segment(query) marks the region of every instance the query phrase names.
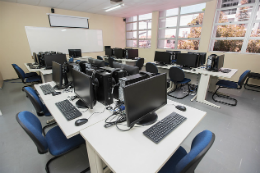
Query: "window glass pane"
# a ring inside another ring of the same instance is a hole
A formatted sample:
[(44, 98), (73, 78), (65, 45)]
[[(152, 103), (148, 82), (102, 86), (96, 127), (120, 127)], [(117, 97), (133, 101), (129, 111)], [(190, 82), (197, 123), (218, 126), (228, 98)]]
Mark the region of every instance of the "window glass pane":
[(190, 5), (192, 6), (181, 7), (181, 14), (193, 13), (203, 11), (205, 11), (206, 3), (200, 3), (202, 4)]
[(218, 23), (227, 23), (241, 21), (248, 21), (250, 19), (253, 6), (248, 6), (247, 7), (235, 8), (233, 9), (223, 10), (219, 12), (218, 13), (218, 19), (219, 17)]
[(133, 17), (126, 18), (126, 22), (132, 22), (137, 21), (137, 16), (133, 16)]
[(260, 40), (249, 40), (246, 52), (253, 53), (260, 53)]
[(139, 31), (139, 39), (144, 39), (151, 38), (151, 30), (146, 30), (148, 31)]
[(139, 47), (142, 48), (150, 48), (151, 46), (151, 40), (139, 40)]
[(219, 0), (218, 4), (218, 8), (222, 8), (236, 6), (248, 4), (253, 3), (255, 3), (255, 0)]
[(247, 25), (248, 24), (239, 24), (237, 25), (223, 25), (215, 26), (216, 36), (217, 37), (244, 37), (246, 33)]
[(220, 51), (235, 52), (240, 52), (242, 47), (243, 41), (244, 40), (215, 40), (214, 44), (213, 51)]
[(137, 40), (127, 40), (127, 47), (137, 47)]
[(126, 30), (128, 31), (133, 30), (137, 30), (137, 23), (128, 23), (130, 24), (126, 24)]
[(166, 48), (175, 49), (175, 40), (158, 40), (158, 48)]
[(152, 13), (148, 13), (148, 14), (139, 15), (139, 21), (142, 20), (152, 19)]
[(257, 12), (257, 20), (260, 20), (260, 5)]
[(249, 36), (254, 37), (260, 37), (260, 23), (255, 23), (252, 29), (251, 35)]
[(199, 46), (199, 40), (178, 40), (178, 49), (183, 49), (194, 50), (198, 50)]
[(164, 11), (160, 11), (159, 13), (159, 17), (164, 17), (178, 15), (179, 8), (175, 8), (173, 9), (166, 10)]
[(190, 28), (180, 28), (179, 31), (179, 38), (200, 38), (201, 34), (201, 27), (192, 27)]
[(176, 27), (177, 25), (177, 17), (168, 17), (170, 18), (166, 18), (159, 20), (159, 28), (172, 27)]
[(175, 38), (176, 36), (176, 29), (160, 29), (159, 32), (159, 38)]
[(136, 39), (137, 37), (137, 31), (133, 31), (135, 32), (126, 32), (126, 35), (127, 39)]
[(196, 25), (202, 25), (204, 13), (198, 13), (200, 14), (185, 15), (180, 17), (180, 26)]
[(139, 30), (146, 29), (151, 29), (151, 26), (152, 20), (147, 20), (149, 21), (145, 21), (139, 22)]

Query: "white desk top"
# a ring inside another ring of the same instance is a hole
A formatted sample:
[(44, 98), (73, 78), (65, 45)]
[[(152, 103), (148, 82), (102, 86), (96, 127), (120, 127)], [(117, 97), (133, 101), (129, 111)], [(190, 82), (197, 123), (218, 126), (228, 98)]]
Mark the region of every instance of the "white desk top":
[[(136, 62), (138, 60), (128, 59), (117, 59), (115, 58), (116, 61), (120, 61), (131, 62)], [(105, 56), (101, 56), (106, 59), (109, 57)]]
[(26, 64), (28, 63), (24, 63), (25, 66), (29, 72), (41, 72), (43, 75), (52, 74), (52, 69), (45, 70), (45, 67), (40, 69), (32, 69)]
[[(99, 156), (109, 167), (113, 172), (120, 173), (152, 173), (156, 172), (161, 169), (161, 168), (174, 153), (185, 139), (206, 114), (206, 112), (201, 111), (197, 109), (187, 106), (185, 107), (187, 108), (186, 112), (182, 112), (178, 110), (172, 105), (166, 105), (160, 109), (156, 112), (158, 115), (158, 120), (162, 119), (174, 111), (188, 118), (187, 120), (172, 132), (158, 144), (155, 144), (142, 134), (142, 133), (152, 125), (148, 126), (134, 127), (129, 131), (123, 132), (119, 131), (116, 127), (104, 128), (104, 120), (88, 128), (81, 131), (80, 133), (90, 145), (94, 148), (96, 152)], [(179, 103), (168, 100), (168, 104), (173, 103), (179, 106)]]

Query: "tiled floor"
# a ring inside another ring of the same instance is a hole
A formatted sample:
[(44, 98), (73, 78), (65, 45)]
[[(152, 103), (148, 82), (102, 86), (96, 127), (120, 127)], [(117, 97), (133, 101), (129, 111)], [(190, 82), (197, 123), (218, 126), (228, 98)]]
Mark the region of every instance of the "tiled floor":
[[(187, 138), (182, 145), (185, 149), (189, 151), (192, 139), (201, 131), (207, 129), (215, 133), (216, 139), (212, 147), (196, 169), (196, 173), (260, 173), (260, 167), (260, 93), (255, 92), (241, 89), (243, 90), (226, 90), (225, 92), (230, 94), (238, 100), (238, 105), (234, 107), (219, 104), (222, 109), (218, 109), (196, 102), (190, 102), (191, 96), (181, 100), (176, 100), (182, 103), (199, 109), (207, 112), (206, 116), (201, 122)], [(45, 164), (52, 156), (49, 154), (40, 155), (32, 141), (19, 125), (15, 118), (16, 114), (20, 111), (27, 110), (35, 113), (33, 106), (21, 90), (23, 84), (19, 83), (11, 83), (20, 81), (6, 81), (3, 88), (0, 92), (0, 109), (4, 115), (0, 117), (0, 173), (45, 173)], [(80, 172), (88, 166), (87, 152), (84, 145), (79, 148), (53, 162), (50, 167), (51, 171), (56, 173), (69, 173)], [(46, 123), (47, 118), (40, 118), (42, 123)], [(208, 100), (212, 101), (210, 93)]]

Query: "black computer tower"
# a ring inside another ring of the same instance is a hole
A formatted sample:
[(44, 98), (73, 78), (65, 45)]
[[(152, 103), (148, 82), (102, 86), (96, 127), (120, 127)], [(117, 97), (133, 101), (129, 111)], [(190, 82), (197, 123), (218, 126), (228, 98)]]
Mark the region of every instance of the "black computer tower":
[(112, 86), (112, 75), (110, 73), (103, 71), (105, 72), (96, 72), (95, 74), (95, 78), (98, 79), (97, 95), (97, 101), (101, 102), (102, 104), (106, 106), (111, 104), (113, 103)]

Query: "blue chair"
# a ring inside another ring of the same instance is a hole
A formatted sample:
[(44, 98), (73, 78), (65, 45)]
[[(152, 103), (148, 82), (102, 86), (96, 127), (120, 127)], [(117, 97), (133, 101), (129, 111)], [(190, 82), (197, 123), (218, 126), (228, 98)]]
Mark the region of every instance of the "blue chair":
[[(22, 69), (18, 66), (16, 65), (17, 66), (13, 66), (19, 77), (22, 81), (24, 84), (29, 84), (29, 86), (33, 84), (34, 83), (38, 83), (42, 82), (41, 79), (42, 78), (38, 75), (36, 76), (32, 76), (28, 77), (28, 75), (26, 75)], [(21, 89), (24, 90), (24, 87), (28, 87), (26, 86), (25, 86)], [(27, 76), (27, 78), (25, 77)]]
[(177, 150), (164, 166), (161, 169), (158, 173), (194, 173), (197, 166), (211, 147), (213, 145), (215, 138), (215, 134), (210, 131), (206, 130), (205, 130), (200, 133), (193, 139), (190, 152), (188, 154), (186, 151), (183, 147), (180, 146)]
[[(42, 116), (50, 117), (52, 116), (48, 109), (47, 108), (42, 102), (34, 89), (30, 87), (26, 87), (24, 88), (25, 92), (33, 105), (36, 111), (37, 115), (41, 117)], [(43, 130), (44, 137), (46, 133), (45, 134), (45, 129), (56, 124), (55, 120), (54, 123), (49, 124), (43, 127), (42, 132)]]
[[(236, 106), (237, 105), (237, 101), (236, 99), (231, 97), (218, 92), (218, 90), (222, 88), (233, 89), (241, 89), (246, 79), (250, 73), (250, 70), (246, 70), (240, 77), (238, 82), (236, 82), (225, 80), (219, 80), (216, 84), (218, 87), (212, 96), (212, 99), (216, 102), (217, 102), (228, 105), (232, 106)], [(213, 97), (216, 95), (217, 97), (221, 97), (226, 99), (231, 100), (235, 102), (234, 104), (225, 102), (223, 101), (217, 100)]]
[[(41, 124), (39, 120), (35, 115), (30, 112), (26, 111), (21, 111), (23, 112), (18, 113), (16, 117), (17, 122), (19, 123), (24, 130), (29, 136), (32, 139), (36, 146), (39, 154), (44, 154), (48, 152), (48, 150), (50, 154), (54, 156), (53, 158), (48, 161), (45, 168), (47, 173), (49, 173), (50, 172), (49, 167), (50, 163), (54, 160), (62, 156), (79, 147), (80, 145), (85, 143), (84, 139), (79, 135), (73, 137), (69, 139), (66, 138), (60, 128), (57, 126), (48, 131), (48, 132), (45, 137), (42, 134), (42, 128)], [(85, 170), (89, 170), (89, 168)]]
[[(174, 98), (178, 99), (182, 99), (188, 96), (190, 92), (189, 85), (189, 83), (191, 80), (187, 78), (185, 78), (185, 75), (182, 69), (178, 67), (171, 67), (169, 70), (169, 74), (170, 80), (174, 83), (175, 87), (175, 89), (169, 93), (168, 92), (168, 96), (174, 97)], [(188, 85), (188, 93), (185, 95), (181, 97), (177, 97), (169, 94), (173, 93), (172, 92), (176, 91), (178, 85), (182, 85), (180, 86), (182, 87), (186, 85)]]
[[(33, 76), (37, 76), (39, 75), (35, 72), (31, 72), (29, 73), (23, 73), (25, 74), (25, 78), (28, 78)], [(18, 72), (17, 72), (15, 67), (21, 68), (16, 64), (12, 64), (12, 65), (18, 76), (18, 78), (20, 78), (18, 74)], [(22, 69), (22, 71), (23, 71), (23, 70)]]
[(72, 56), (69, 60), (69, 63), (73, 63), (74, 62), (74, 58)]
[(140, 58), (138, 59), (137, 60), (135, 66), (136, 66), (140, 69), (138, 70), (141, 70), (144, 64), (144, 58)]
[(146, 63), (146, 71), (151, 73), (158, 74), (158, 69), (156, 65), (153, 63), (150, 62)]

